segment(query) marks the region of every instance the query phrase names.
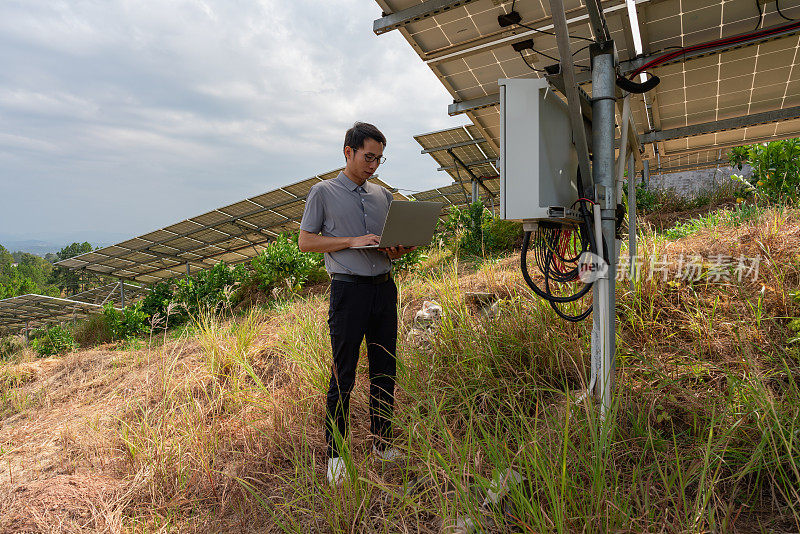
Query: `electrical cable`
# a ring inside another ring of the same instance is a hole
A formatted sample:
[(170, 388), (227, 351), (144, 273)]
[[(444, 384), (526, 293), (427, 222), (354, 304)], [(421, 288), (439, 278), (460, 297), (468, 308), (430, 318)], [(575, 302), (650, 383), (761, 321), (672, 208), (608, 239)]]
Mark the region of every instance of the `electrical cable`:
[[(530, 48), (533, 52), (541, 55), (558, 63), (560, 63), (559, 59), (538, 50), (534, 48)], [(537, 72), (546, 72), (545, 70), (537, 69), (529, 64), (522, 54), (522, 51), (518, 51), (523, 58), (523, 59), (529, 67)], [(587, 70), (591, 70), (590, 67), (583, 65), (576, 64), (573, 66)]]
[[(537, 29), (520, 22), (515, 24), (520, 26), (536, 32), (548, 35), (555, 36), (557, 35), (553, 32)], [(578, 36), (569, 35), (570, 38), (580, 39), (594, 43), (594, 39)]]
[(754, 38), (768, 37), (788, 30), (792, 30), (800, 28), (800, 22), (796, 21), (791, 23), (776, 27), (768, 28), (742, 35), (725, 38), (698, 44), (692, 46), (679, 48), (675, 51), (664, 54), (654, 59), (634, 70), (628, 75), (629, 79), (633, 80), (639, 73), (672, 60), (687, 53), (705, 50), (716, 46), (736, 44)]
[[(542, 33), (547, 35), (556, 36), (555, 33), (531, 27), (521, 22), (516, 22), (517, 25), (535, 32)], [(558, 63), (561, 63), (559, 59), (531, 47), (534, 52), (539, 54)], [(591, 39), (580, 36), (575, 36), (569, 35), (570, 38), (581, 39), (588, 41), (593, 44), (595, 41)], [(536, 68), (529, 64), (527, 60), (523, 57), (523, 60), (528, 66), (530, 68), (536, 72), (547, 72)], [(585, 70), (592, 70), (589, 66), (575, 64), (575, 67), (581, 68)], [(589, 44), (574, 53), (573, 56), (579, 52), (590, 46)], [(513, 12), (514, 3), (510, 12)], [(521, 50), (519, 55), (522, 55)]]
[[(571, 315), (563, 311), (558, 305), (577, 301), (586, 295), (593, 286), (592, 282), (584, 283), (582, 288), (568, 296), (554, 295), (552, 284), (564, 284), (578, 281), (580, 272), (580, 259), (586, 251), (597, 252), (597, 242), (592, 223), (592, 218), (586, 205), (596, 205), (591, 200), (581, 197), (571, 207), (579, 204), (583, 223), (573, 226), (543, 222), (539, 223), (535, 232), (529, 230), (524, 234), (520, 259), (520, 265), (523, 277), (527, 285), (540, 297), (547, 301), (559, 317), (571, 322), (578, 322), (587, 318), (592, 311), (592, 305), (578, 315)], [(544, 279), (544, 288), (537, 285), (530, 276), (528, 268), (528, 250), (533, 251), (533, 260)], [(577, 183), (579, 191), (583, 191), (582, 178), (578, 170)]]
[(540, 51), (534, 48), (531, 48), (534, 52), (538, 54), (554, 61), (559, 62), (559, 59), (555, 57)]
[(519, 54), (520, 56), (527, 66), (532, 70), (539, 73), (543, 72), (547, 72), (545, 70), (536, 68), (529, 63), (525, 57), (522, 51), (520, 49)]
[(585, 45), (573, 53), (572, 54), (573, 57), (582, 51), (590, 47), (592, 45)]
[(784, 19), (788, 21), (796, 21), (796, 19), (793, 19), (786, 16), (782, 13), (781, 9), (779, 4), (780, 0), (776, 0), (776, 8), (779, 15)]

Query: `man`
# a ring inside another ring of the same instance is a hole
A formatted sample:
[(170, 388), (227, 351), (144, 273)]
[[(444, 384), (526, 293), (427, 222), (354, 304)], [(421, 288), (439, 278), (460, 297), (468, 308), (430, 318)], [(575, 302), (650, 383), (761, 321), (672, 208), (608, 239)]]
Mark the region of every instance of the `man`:
[(325, 431), (328, 457), (328, 482), (339, 485), (347, 472), (335, 438), (335, 431), (346, 440), (350, 395), (354, 384), (360, 345), (366, 336), (370, 383), (370, 427), (374, 437), (373, 452), (385, 461), (399, 457), (399, 452), (391, 446), (392, 431), (391, 418), (393, 410), (396, 367), (395, 355), (397, 331), (397, 288), (390, 275), (391, 261), (414, 249), (401, 247), (386, 249), (355, 249), (351, 247), (379, 244), (382, 228), (393, 195), (383, 187), (367, 182), (384, 160), (385, 136), (372, 124), (357, 122), (346, 133), (344, 145), (345, 169), (336, 178), (314, 185), (307, 198), (298, 241), (300, 250), (325, 253), (325, 266), (331, 278), (329, 325), (333, 357), (332, 374), (327, 395)]

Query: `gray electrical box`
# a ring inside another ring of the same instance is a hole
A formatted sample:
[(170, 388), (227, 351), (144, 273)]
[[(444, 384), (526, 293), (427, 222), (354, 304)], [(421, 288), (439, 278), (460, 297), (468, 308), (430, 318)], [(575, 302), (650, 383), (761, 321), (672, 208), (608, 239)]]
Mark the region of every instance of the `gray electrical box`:
[(501, 144), (500, 167), (501, 189), (500, 212), (502, 218), (523, 221), (577, 222), (581, 219), (573, 204), (578, 199), (577, 182), (578, 160), (573, 143), (567, 105), (551, 90), (546, 79), (524, 79), (499, 79), (501, 112)]

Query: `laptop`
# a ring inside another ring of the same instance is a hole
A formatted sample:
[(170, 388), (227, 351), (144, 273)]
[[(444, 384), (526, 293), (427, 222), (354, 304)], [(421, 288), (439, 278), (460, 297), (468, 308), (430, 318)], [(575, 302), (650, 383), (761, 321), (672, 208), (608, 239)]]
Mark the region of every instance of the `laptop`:
[(393, 200), (391, 204), (385, 220), (379, 244), (355, 247), (352, 249), (374, 249), (401, 246), (407, 247), (427, 245), (431, 242), (437, 221), (441, 214), (444, 203), (424, 201), (407, 201)]

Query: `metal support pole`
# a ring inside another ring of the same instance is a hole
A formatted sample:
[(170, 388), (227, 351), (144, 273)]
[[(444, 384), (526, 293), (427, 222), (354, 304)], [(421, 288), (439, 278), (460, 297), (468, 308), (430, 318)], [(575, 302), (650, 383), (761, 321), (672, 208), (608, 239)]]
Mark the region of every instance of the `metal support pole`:
[(487, 193), (490, 197), (494, 197), (494, 194), (483, 181), (481, 177), (476, 176), (469, 167), (457, 156), (453, 153), (452, 149), (448, 149), (447, 152), (452, 158), (455, 164), (461, 166), (467, 173), (473, 181), (478, 183)]
[(642, 173), (643, 185), (645, 185), (645, 187), (649, 186), (650, 173), (649, 168), (649, 160), (643, 160), (643, 169)]
[(125, 306), (125, 298), (124, 283), (121, 279), (119, 282), (120, 290), (121, 302), (121, 306), (124, 310)]
[[(565, 88), (572, 132), (582, 180), (586, 187), (591, 168), (583, 117), (580, 104), (579, 88), (575, 78), (574, 66), (563, 0), (550, 0), (550, 10), (561, 60), (560, 65)], [(614, 136), (612, 130), (612, 161)], [(578, 193), (586, 195), (592, 192), (583, 191)], [(609, 101), (612, 105), (613, 110), (613, 101)]]
[(190, 265), (188, 261), (186, 264), (186, 273), (187, 279), (190, 275)]
[(636, 231), (637, 227), (636, 186), (634, 154), (630, 154), (628, 164), (628, 215), (629, 247), (630, 290), (633, 292), (635, 288), (635, 280), (638, 275), (636, 262), (637, 256), (637, 235)]
[(477, 202), (479, 200), (478, 187), (478, 181), (474, 179), (472, 181), (472, 197), (471, 199), (473, 203)]
[(613, 40), (592, 45), (592, 90), (593, 110), (592, 133), (594, 154), (592, 167), (594, 182), (598, 189), (596, 197), (601, 209), (603, 240), (606, 244), (608, 257), (607, 328), (603, 334), (606, 350), (600, 367), (599, 380), (599, 394), (601, 402), (601, 417), (605, 415), (611, 407), (614, 384), (615, 360), (615, 287), (617, 252), (615, 236), (616, 204), (615, 174), (614, 170), (615, 156), (614, 140), (615, 136), (615, 58)]

